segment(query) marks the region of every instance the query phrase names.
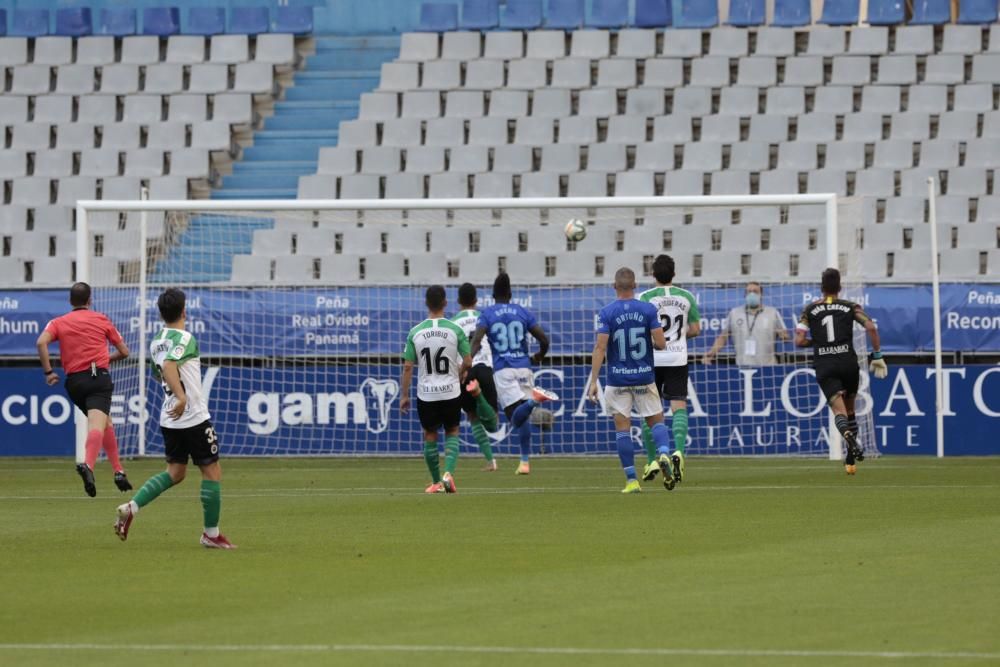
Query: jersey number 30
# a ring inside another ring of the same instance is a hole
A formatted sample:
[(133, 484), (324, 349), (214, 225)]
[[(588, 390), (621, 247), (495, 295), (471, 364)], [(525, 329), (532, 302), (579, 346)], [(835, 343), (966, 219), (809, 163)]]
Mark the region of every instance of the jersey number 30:
[(628, 343), (626, 347), (626, 333), (624, 329), (616, 329), (613, 335), (614, 341), (618, 347), (618, 355), (619, 359), (625, 359), (628, 355), (634, 360), (639, 360), (644, 359), (647, 353), (647, 344), (644, 336), (645, 329), (638, 327), (628, 328)]
[(493, 324), (490, 330), (494, 351), (501, 353), (520, 349), (524, 339), (524, 325), (519, 321), (512, 321), (506, 324), (499, 322)]

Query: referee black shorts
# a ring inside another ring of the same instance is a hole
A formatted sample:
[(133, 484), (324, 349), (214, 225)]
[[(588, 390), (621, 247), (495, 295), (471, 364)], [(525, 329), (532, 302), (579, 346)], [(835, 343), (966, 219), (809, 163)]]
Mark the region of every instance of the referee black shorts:
[(73, 403), (86, 415), (89, 410), (96, 409), (110, 416), (113, 388), (113, 384), (109, 371), (105, 369), (98, 369), (96, 375), (92, 374), (90, 370), (69, 374), (66, 378), (64, 385), (68, 395)]
[(473, 380), (477, 381), (481, 391), (486, 400), (493, 409), (498, 412), (497, 392), (493, 375), (493, 370), (490, 366), (483, 364), (473, 366), (461, 388), (461, 396), (462, 408), (466, 413), (475, 414), (477, 401), (466, 389), (466, 385)]
[(423, 429), (429, 432), (436, 432), (440, 429), (448, 430), (459, 427), (461, 416), (461, 396), (455, 398), (437, 401), (424, 401), (418, 398), (417, 403), (417, 409), (419, 420)]
[(860, 381), (860, 370), (856, 357), (844, 357), (845, 358), (828, 359), (817, 361), (814, 365), (817, 381), (828, 403), (841, 394), (850, 397), (855, 396), (858, 392)]
[(688, 365), (681, 366), (658, 366), (654, 368), (656, 386), (662, 400), (679, 401), (686, 401), (688, 397)]

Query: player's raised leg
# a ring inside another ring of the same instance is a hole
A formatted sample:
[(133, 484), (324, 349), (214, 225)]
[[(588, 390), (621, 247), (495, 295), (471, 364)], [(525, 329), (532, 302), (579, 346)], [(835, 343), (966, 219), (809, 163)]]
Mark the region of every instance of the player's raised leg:
[(130, 501), (119, 506), (116, 511), (117, 515), (114, 526), (115, 532), (123, 542), (127, 539), (131, 524), (141, 508), (147, 505), (173, 486), (181, 483), (186, 475), (186, 463), (168, 462), (167, 470), (159, 473), (151, 477), (143, 484)]

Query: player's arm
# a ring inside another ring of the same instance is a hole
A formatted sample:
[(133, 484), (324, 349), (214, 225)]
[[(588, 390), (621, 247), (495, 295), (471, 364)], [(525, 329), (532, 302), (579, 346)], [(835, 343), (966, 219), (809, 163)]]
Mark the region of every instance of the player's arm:
[(807, 334), (809, 330), (808, 315), (808, 307), (803, 310), (796, 327), (794, 343), (797, 347), (810, 347), (812, 343), (811, 339), (808, 338)]
[(485, 335), (487, 330), (485, 326), (477, 326), (472, 338), (470, 345), (470, 354), (474, 357), (478, 354), (481, 348), (483, 338)]
[(410, 386), (412, 382), (412, 377), (414, 362), (405, 359), (400, 381), (400, 389), (401, 393), (400, 408), (401, 412), (405, 414), (409, 411), (410, 403)]
[(112, 363), (125, 359), (129, 356), (130, 352), (121, 335), (111, 322), (107, 319), (107, 327), (106, 336), (109, 342), (115, 347), (116, 351), (110, 355), (109, 360)]
[(459, 372), (459, 380), (463, 385), (472, 366), (471, 345), (463, 330), (457, 329), (458, 339), (458, 351), (462, 358), (462, 363)]
[(546, 355), (550, 347), (550, 343), (548, 338), (541, 326), (536, 323), (529, 330), (530, 334), (539, 342), (539, 349), (531, 358), (532, 363), (536, 365), (540, 364), (542, 360)]
[[(592, 353), (591, 368), (591, 372), (588, 384), (587, 397), (593, 402), (597, 402), (598, 398), (598, 382), (599, 374), (605, 358), (609, 336), (607, 332), (598, 332)], [(661, 328), (660, 333), (660, 338), (663, 338)]]
[(44, 374), (46, 383), (51, 386), (59, 382), (59, 378), (52, 365), (48, 349), (48, 345), (55, 339), (47, 327), (40, 335), (36, 342), (36, 346), (38, 354)]
[(728, 321), (713, 343), (710, 349), (703, 355), (703, 363), (710, 364), (713, 362), (718, 353), (726, 344), (729, 338), (729, 332)]
[(882, 357), (881, 349), (880, 336), (875, 322), (858, 306), (855, 311), (854, 319), (863, 326), (871, 342), (872, 348), (872, 360), (869, 367), (870, 372), (878, 379), (883, 379), (887, 376), (888, 370), (887, 364)]
[(179, 366), (177, 360), (165, 359), (161, 365), (161, 369), (162, 378), (173, 395), (175, 402), (172, 408), (168, 412), (173, 419), (180, 419), (186, 409), (187, 399), (183, 385), (180, 379)]
[(785, 325), (785, 323), (780, 311), (778, 311), (776, 320), (777, 324), (775, 332), (777, 338), (783, 341), (789, 341), (791, 338)]
[(685, 333), (687, 338), (693, 338), (699, 335), (701, 331), (700, 314), (697, 304), (693, 297), (689, 297), (690, 306), (687, 317), (688, 325)]

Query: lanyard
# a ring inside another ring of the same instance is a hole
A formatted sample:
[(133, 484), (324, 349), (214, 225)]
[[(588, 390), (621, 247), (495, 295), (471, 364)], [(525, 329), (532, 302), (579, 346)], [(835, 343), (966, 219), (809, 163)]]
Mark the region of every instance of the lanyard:
[(748, 327), (748, 334), (752, 337), (754, 327), (759, 316), (763, 310), (762, 306), (754, 315), (752, 321), (750, 318), (749, 307), (745, 307), (747, 325)]

